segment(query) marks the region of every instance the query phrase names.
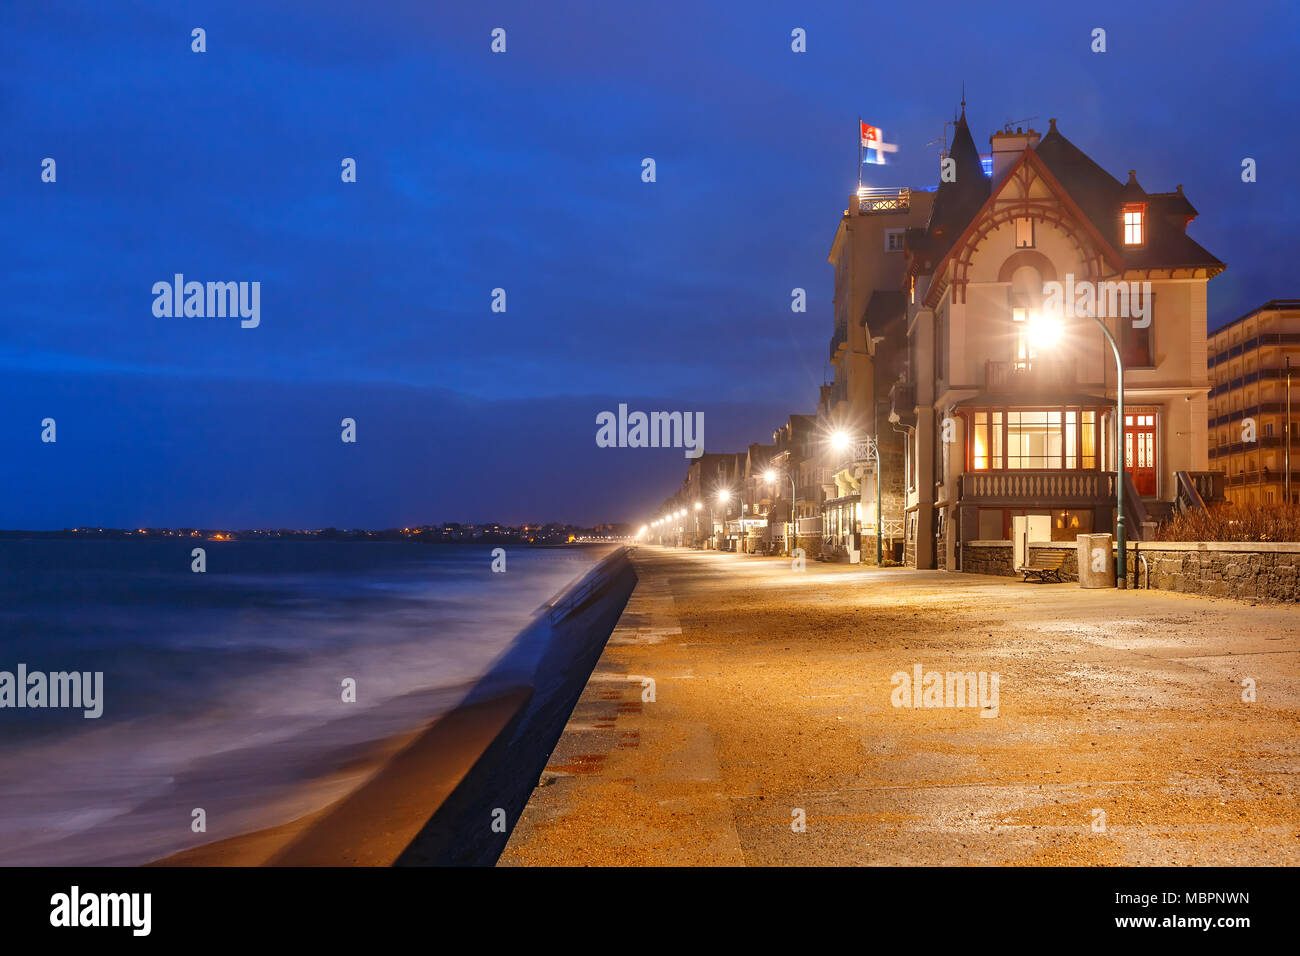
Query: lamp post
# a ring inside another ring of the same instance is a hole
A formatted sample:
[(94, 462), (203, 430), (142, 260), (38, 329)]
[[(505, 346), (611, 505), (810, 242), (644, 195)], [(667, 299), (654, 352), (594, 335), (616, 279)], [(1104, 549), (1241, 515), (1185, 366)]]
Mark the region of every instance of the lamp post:
[[(1115, 338), (1100, 316), (1089, 315), (1101, 330), (1114, 355), (1117, 372), (1117, 403), (1115, 433), (1116, 475), (1116, 543), (1117, 555), (1115, 588), (1127, 589), (1127, 564), (1124, 507), (1124, 480), (1126, 471), (1124, 433), (1124, 366), (1121, 352)], [(1036, 329), (1031, 330), (1031, 334), (1043, 344), (1052, 345), (1059, 339), (1062, 330), (1058, 315), (1053, 315), (1048, 321), (1039, 316), (1032, 316)]]
[(1094, 315), (1092, 317), (1102, 331), (1113, 351), (1117, 370), (1117, 406), (1115, 434), (1116, 464), (1116, 539), (1117, 553), (1115, 585), (1117, 589), (1127, 589), (1127, 566), (1124, 512), (1123, 508), (1125, 467), (1124, 424), (1124, 367), (1121, 353), (1115, 338), (1102, 319)]
[[(797, 494), (795, 480), (792, 473), (787, 470), (787, 476), (790, 481), (792, 489), (791, 510), (790, 520), (791, 522), (791, 533), (787, 541), (787, 556), (791, 555), (793, 550), (793, 539), (796, 532), (796, 528), (794, 512), (795, 498)], [(774, 469), (769, 469), (764, 473), (764, 478), (767, 483), (771, 484), (775, 482), (777, 476)]]
[(727, 511), (726, 504), (730, 496), (730, 491), (724, 488), (718, 491), (717, 496), (723, 510), (723, 531), (725, 537), (725, 526)]
[(695, 519), (695, 536), (697, 543), (700, 536), (699, 531), (699, 519), (700, 515), (698, 514), (704, 506), (699, 500), (694, 503)]
[[(874, 459), (875, 465), (876, 507), (876, 559), (878, 568), (883, 564), (882, 513), (882, 485), (881, 464), (878, 443), (875, 438), (865, 438), (867, 446), (867, 454)], [(855, 442), (846, 432), (836, 432), (832, 437), (832, 447), (842, 451), (848, 449)]]

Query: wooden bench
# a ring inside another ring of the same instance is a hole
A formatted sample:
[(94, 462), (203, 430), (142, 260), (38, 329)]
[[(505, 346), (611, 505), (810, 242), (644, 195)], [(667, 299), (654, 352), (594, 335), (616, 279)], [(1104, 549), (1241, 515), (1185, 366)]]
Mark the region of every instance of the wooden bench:
[(1016, 573), (1023, 573), (1022, 582), (1027, 582), (1031, 575), (1036, 577), (1040, 583), (1045, 583), (1050, 577), (1058, 583), (1062, 583), (1061, 571), (1066, 558), (1069, 552), (1065, 550), (1041, 548), (1031, 550), (1030, 559), (1026, 565), (1015, 569)]

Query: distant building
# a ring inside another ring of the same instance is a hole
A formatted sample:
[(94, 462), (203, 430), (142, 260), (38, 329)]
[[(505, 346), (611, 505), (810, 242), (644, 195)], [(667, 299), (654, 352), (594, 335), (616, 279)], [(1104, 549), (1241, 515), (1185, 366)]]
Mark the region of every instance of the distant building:
[(1292, 503), (1300, 503), (1300, 487), (1296, 483), (1295, 456), (1300, 449), (1300, 409), (1293, 409), (1289, 422), (1287, 416), (1287, 361), (1289, 357), (1294, 379), (1300, 380), (1300, 300), (1275, 300), (1267, 303), (1210, 334), (1207, 364), (1213, 386), (1209, 396), (1209, 467), (1226, 473), (1226, 496), (1232, 503), (1271, 504), (1286, 501), (1287, 440), (1289, 435), (1292, 476), (1290, 494)]
[[(819, 416), (822, 420), (822, 531), (824, 555), (845, 560), (875, 559), (874, 539), (879, 520), (884, 537), (902, 539), (904, 506), (904, 433), (892, 427), (888, 419), (890, 387), (903, 369), (907, 341), (905, 303), (901, 290), (906, 269), (904, 241), (907, 230), (927, 223), (936, 193), (900, 187), (866, 188), (852, 195), (839, 222), (828, 258), (834, 269), (834, 324), (828, 356), (834, 371), (833, 382), (823, 395)], [(883, 516), (877, 516), (875, 461), (861, 453), (867, 439), (879, 441), (883, 474)], [(852, 441), (838, 451), (829, 445), (829, 439), (836, 431), (844, 434)]]

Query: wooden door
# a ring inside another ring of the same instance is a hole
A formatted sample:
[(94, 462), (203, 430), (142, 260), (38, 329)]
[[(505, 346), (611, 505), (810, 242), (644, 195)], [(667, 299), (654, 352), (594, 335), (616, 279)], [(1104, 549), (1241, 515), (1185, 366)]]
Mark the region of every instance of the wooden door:
[(1125, 414), (1125, 467), (1132, 475), (1134, 484), (1140, 496), (1153, 496), (1157, 494), (1156, 451), (1156, 429), (1154, 413), (1145, 413)]

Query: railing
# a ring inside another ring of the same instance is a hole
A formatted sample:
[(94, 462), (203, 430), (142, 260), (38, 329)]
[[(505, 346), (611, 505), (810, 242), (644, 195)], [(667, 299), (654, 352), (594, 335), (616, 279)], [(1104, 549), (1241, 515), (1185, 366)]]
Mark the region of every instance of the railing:
[(829, 345), (829, 356), (833, 361), (840, 346), (847, 343), (848, 333), (848, 328), (847, 321), (841, 321), (837, 320), (834, 329)]
[(858, 192), (859, 212), (865, 214), (906, 211), (910, 210), (910, 189), (893, 187), (861, 187)]
[(1123, 499), (1126, 537), (1130, 540), (1147, 540), (1155, 529), (1154, 521), (1137, 490), (1131, 473), (1125, 469), (1123, 473), (1124, 481), (1124, 501)]
[(1076, 364), (1074, 360), (1055, 360), (1035, 359), (1028, 363), (1016, 363), (1004, 361), (986, 361), (985, 389), (1041, 388), (1051, 386), (1076, 384)]
[(823, 526), (822, 517), (821, 515), (806, 517), (800, 517), (798, 520), (798, 534), (808, 536), (821, 535)]
[(1207, 510), (1203, 496), (1188, 472), (1181, 470), (1176, 472), (1176, 480), (1177, 492), (1175, 500), (1175, 507), (1181, 514), (1196, 513), (1204, 514)]
[(1186, 482), (1190, 491), (1194, 491), (1204, 504), (1211, 504), (1224, 500), (1224, 491), (1226, 479), (1226, 473), (1218, 471), (1179, 471), (1177, 475), (1180, 491)]
[(966, 472), (959, 476), (959, 498), (964, 499), (985, 499), (1001, 501), (1043, 500), (1058, 503), (1095, 503), (1115, 497), (1115, 475), (1110, 472), (1075, 470), (1006, 470), (994, 471)]

